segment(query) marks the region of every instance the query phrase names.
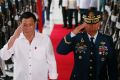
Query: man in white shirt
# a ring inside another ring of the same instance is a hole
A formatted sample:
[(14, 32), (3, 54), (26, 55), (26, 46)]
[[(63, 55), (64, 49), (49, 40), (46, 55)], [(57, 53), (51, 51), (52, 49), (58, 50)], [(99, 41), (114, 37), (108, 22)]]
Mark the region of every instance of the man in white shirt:
[[(68, 20), (69, 24), (68, 28), (72, 28), (73, 24), (72, 25), (73, 19), (74, 18), (75, 20), (75, 27), (79, 26), (78, 25), (78, 14), (77, 5), (77, 1), (75, 0), (67, 0), (67, 4), (68, 12)], [(74, 15), (74, 17), (72, 16)]]
[(62, 13), (63, 23), (63, 28), (67, 28), (68, 26), (67, 27), (68, 17), (68, 13), (67, 4), (67, 0), (59, 0), (59, 8), (61, 5), (62, 9)]
[(54, 56), (53, 48), (50, 39), (48, 37), (43, 35), (38, 32), (35, 31), (36, 21), (36, 17), (30, 12), (26, 12), (22, 14), (20, 18), (20, 25), (16, 30), (9, 40), (8, 42), (0, 51), (1, 54), (0, 55), (3, 60), (7, 60), (8, 59), (12, 56), (14, 56), (14, 80), (48, 80), (48, 74), (50, 79), (51, 80), (56, 80), (58, 75), (57, 73), (55, 57)]

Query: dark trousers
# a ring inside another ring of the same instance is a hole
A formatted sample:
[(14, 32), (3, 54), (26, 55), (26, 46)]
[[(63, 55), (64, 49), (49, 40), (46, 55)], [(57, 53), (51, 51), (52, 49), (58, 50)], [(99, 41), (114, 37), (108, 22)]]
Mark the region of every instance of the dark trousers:
[(118, 39), (119, 35), (120, 29), (116, 29), (116, 34)]
[(106, 0), (100, 0), (100, 4), (99, 8), (100, 10), (98, 11), (102, 11), (103, 8), (103, 12), (105, 10)]
[(66, 8), (64, 7), (62, 7), (62, 11), (63, 21), (64, 27), (67, 27), (67, 16), (68, 12)]
[(50, 18), (50, 9), (52, 0), (48, 0), (48, 7), (46, 9), (46, 18), (49, 22)]
[(112, 36), (114, 34), (115, 30), (115, 28), (116, 22), (111, 21), (111, 26), (110, 26), (112, 30)]
[(74, 15), (75, 21), (75, 27), (79, 26), (78, 25), (78, 10), (76, 9), (69, 9), (68, 12), (69, 16), (68, 17), (69, 21), (68, 19), (69, 23), (69, 26), (71, 29), (72, 25), (72, 20)]
[(88, 9), (80, 9), (80, 16), (81, 14), (80, 19), (80, 23), (81, 25), (84, 21), (83, 16), (84, 15), (87, 13)]

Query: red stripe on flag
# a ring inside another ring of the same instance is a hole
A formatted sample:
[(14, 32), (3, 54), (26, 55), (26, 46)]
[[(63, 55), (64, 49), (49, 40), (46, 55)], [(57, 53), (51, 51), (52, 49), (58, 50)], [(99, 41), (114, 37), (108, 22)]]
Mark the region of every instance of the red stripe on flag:
[(43, 33), (42, 32), (43, 27), (42, 18), (42, 1), (44, 0), (37, 0), (37, 6), (36, 4), (37, 9), (38, 19), (38, 28), (39, 32)]

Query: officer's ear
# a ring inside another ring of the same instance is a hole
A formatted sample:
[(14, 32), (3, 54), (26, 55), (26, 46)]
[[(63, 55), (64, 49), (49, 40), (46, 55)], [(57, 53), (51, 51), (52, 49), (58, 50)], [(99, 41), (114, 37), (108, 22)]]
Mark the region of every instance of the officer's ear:
[(98, 27), (98, 31), (101, 27), (101, 23), (99, 21), (96, 25)]

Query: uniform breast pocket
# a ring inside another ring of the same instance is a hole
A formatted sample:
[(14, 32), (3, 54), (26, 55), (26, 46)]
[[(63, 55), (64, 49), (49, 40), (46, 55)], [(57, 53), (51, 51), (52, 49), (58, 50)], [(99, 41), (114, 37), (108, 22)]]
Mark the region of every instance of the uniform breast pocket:
[(105, 62), (107, 58), (107, 54), (106, 56), (105, 53), (100, 53), (100, 51), (98, 55), (99, 57), (101, 62)]
[(100, 58), (100, 60), (103, 62), (105, 62), (107, 58), (108, 52), (108, 46), (104, 44), (107, 44), (105, 42), (101, 42), (99, 48), (98, 49), (99, 53), (98, 51)]
[(45, 48), (41, 47), (39, 47), (35, 49), (34, 52), (34, 58), (38, 60), (44, 60), (46, 57), (45, 53), (46, 55), (46, 51)]
[(102, 56), (100, 59), (101, 62), (106, 62), (106, 58), (107, 60), (106, 56)]

